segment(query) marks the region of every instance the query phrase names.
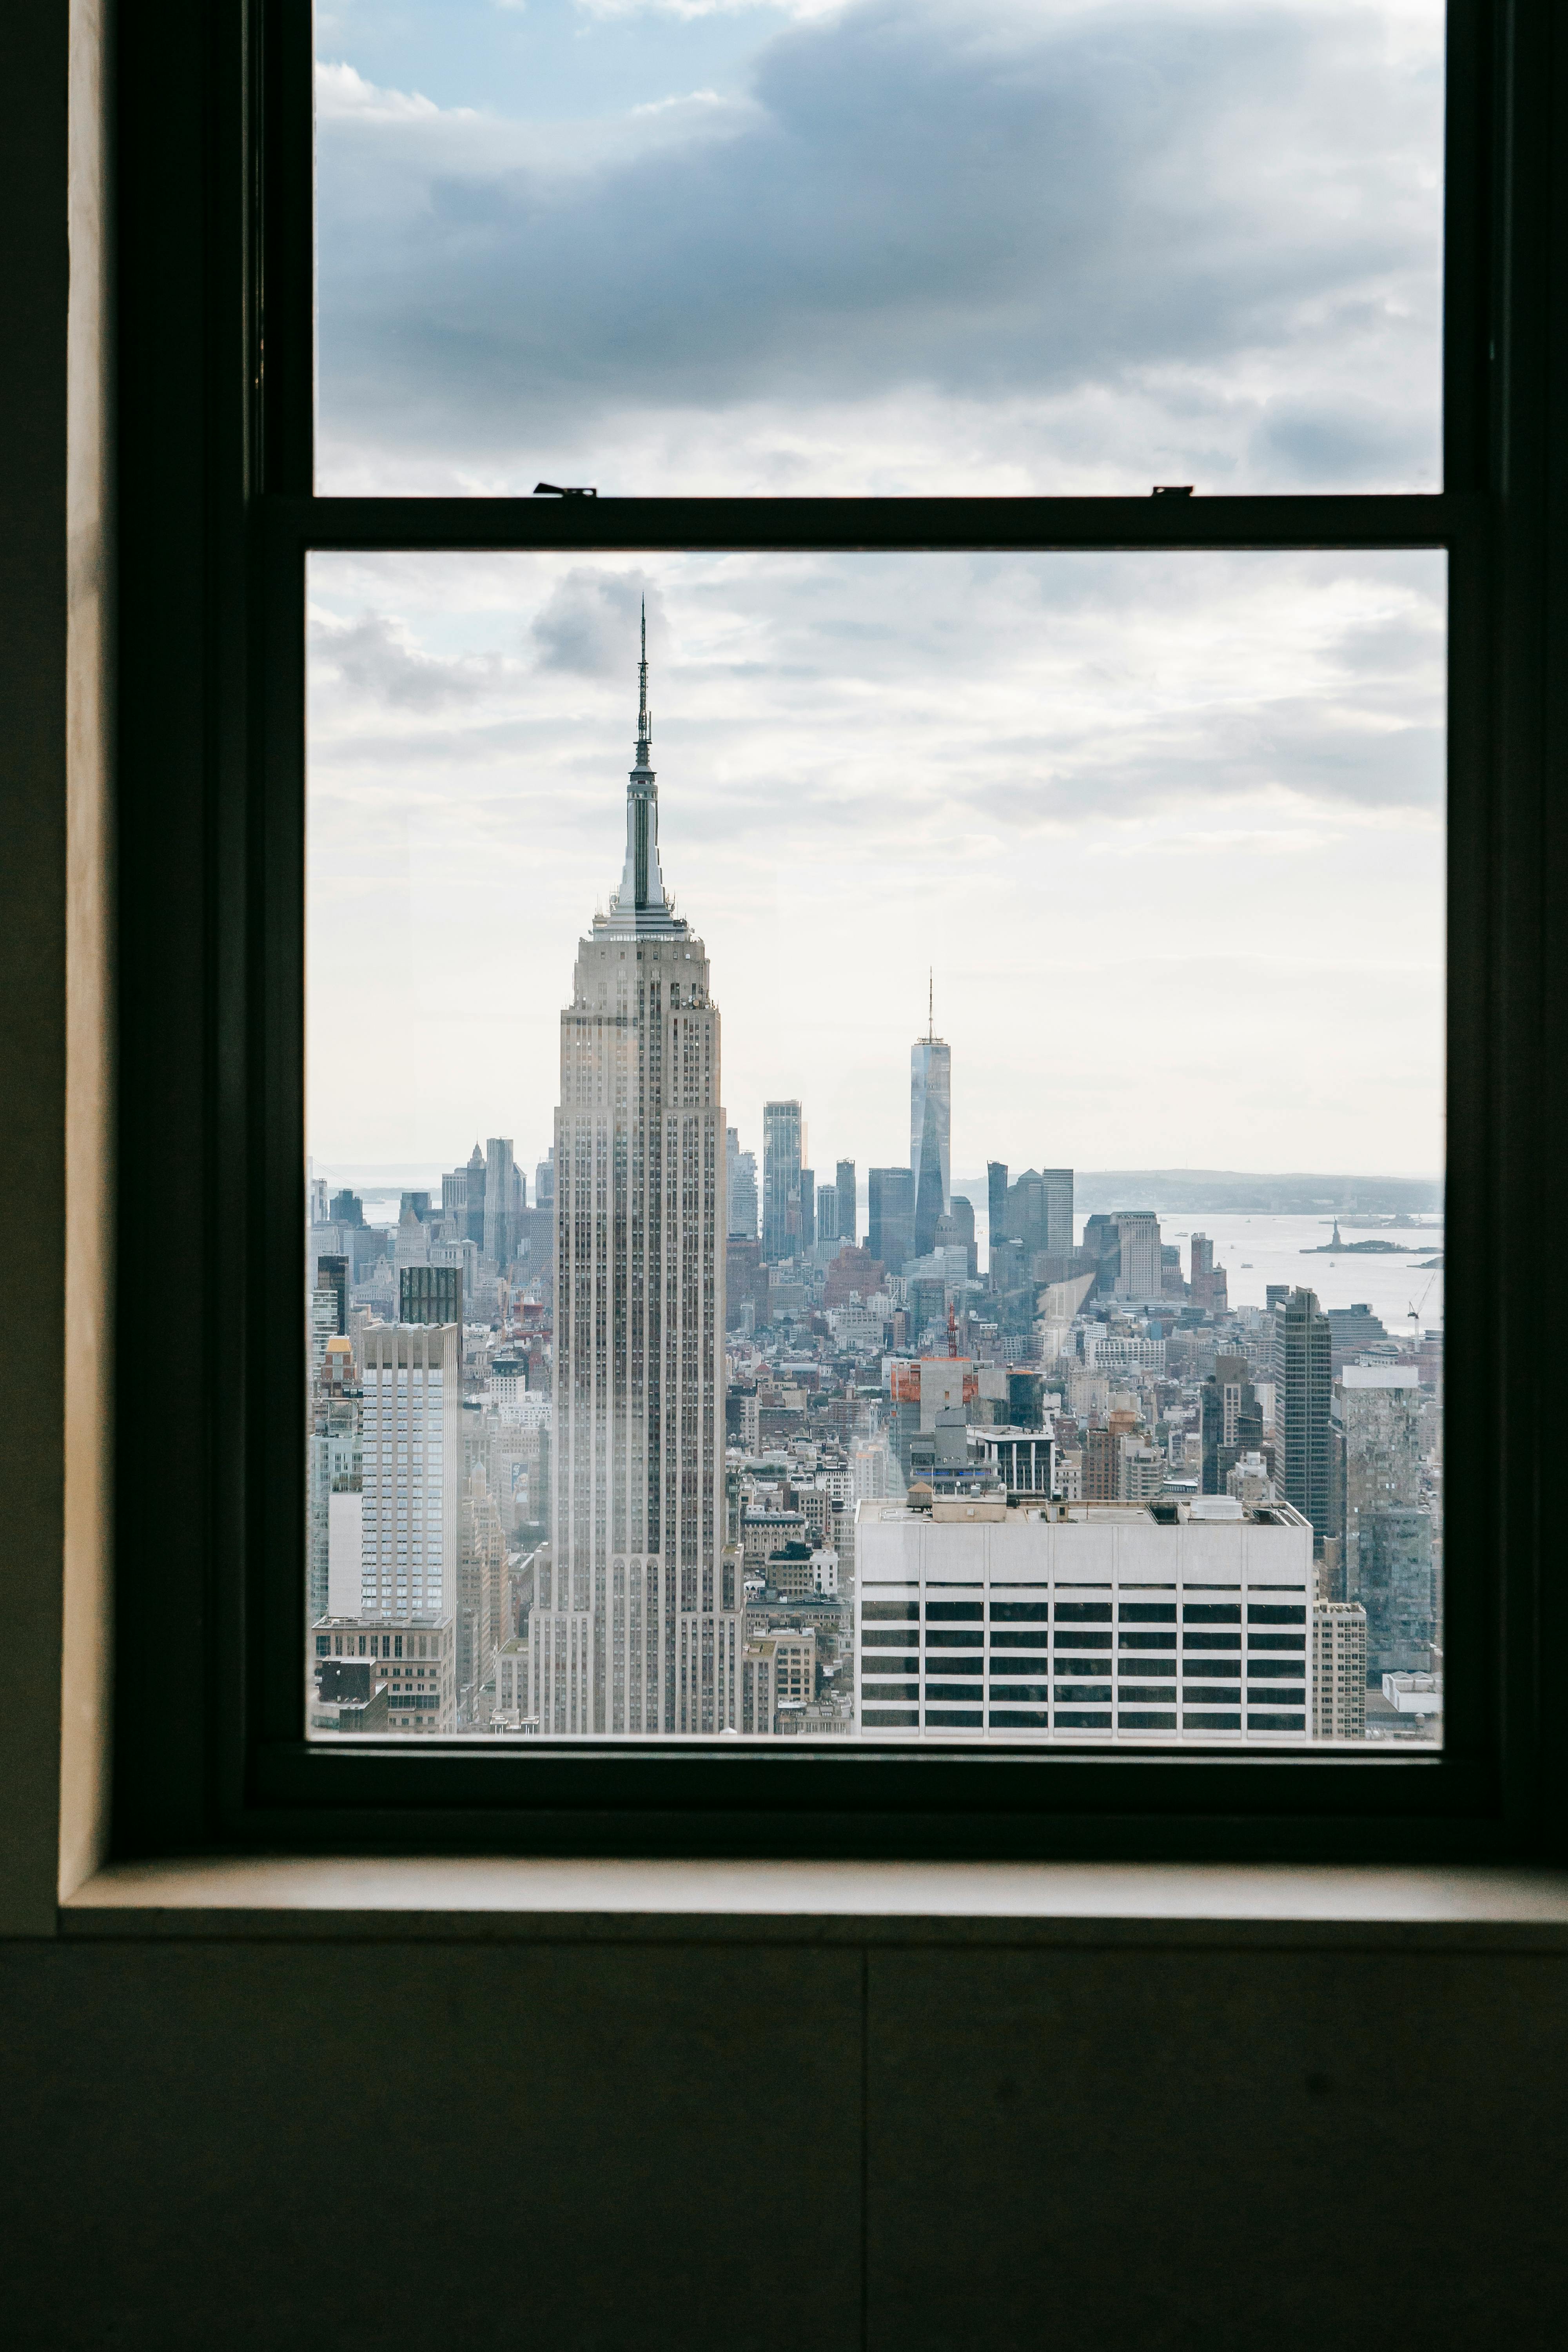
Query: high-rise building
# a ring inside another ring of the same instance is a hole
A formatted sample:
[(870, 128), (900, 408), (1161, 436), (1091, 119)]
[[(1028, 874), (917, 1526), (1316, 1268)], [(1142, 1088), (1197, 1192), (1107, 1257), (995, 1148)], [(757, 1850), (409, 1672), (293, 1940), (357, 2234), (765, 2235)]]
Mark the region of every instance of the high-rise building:
[(792, 1099), (768, 1101), (763, 1108), (763, 1255), (768, 1262), (798, 1255), (801, 1245), (800, 1221), (800, 1181), (805, 1137), (800, 1102)]
[(891, 1273), (900, 1273), (907, 1260), (914, 1255), (915, 1200), (913, 1172), (906, 1168), (871, 1169), (868, 1179), (868, 1247), (871, 1256)]
[(1215, 1313), (1226, 1313), (1228, 1306), (1226, 1271), (1215, 1264), (1213, 1241), (1205, 1235), (1194, 1233), (1190, 1239), (1190, 1295), (1192, 1305)]
[(977, 1246), (973, 1209), (970, 1201), (963, 1196), (952, 1195), (947, 1213), (939, 1221), (933, 1247), (954, 1247), (963, 1251), (968, 1276), (973, 1279), (977, 1277)]
[(1006, 1163), (993, 1160), (987, 1163), (988, 1256), (988, 1271), (994, 1276), (998, 1269), (998, 1249), (1006, 1238), (1008, 1173)]
[(816, 1234), (815, 1171), (808, 1168), (802, 1168), (799, 1180), (799, 1225), (801, 1251), (808, 1251), (816, 1244)]
[(535, 1179), (535, 1206), (541, 1210), (552, 1208), (554, 1202), (554, 1148), (552, 1144), (547, 1150), (546, 1157), (536, 1165)]
[(755, 1154), (740, 1151), (738, 1131), (732, 1128), (726, 1130), (726, 1150), (728, 1182), (728, 1237), (750, 1241), (756, 1241), (758, 1231), (758, 1197)]
[(405, 1265), (398, 1270), (399, 1321), (410, 1325), (454, 1324), (460, 1327), (463, 1319), (463, 1281), (460, 1265)]
[(324, 1254), (317, 1258), (316, 1286), (318, 1289), (331, 1289), (336, 1300), (336, 1333), (340, 1336), (346, 1335), (349, 1280), (349, 1261), (347, 1255), (337, 1254)]
[(1113, 1219), (1119, 1245), (1119, 1263), (1113, 1288), (1117, 1294), (1142, 1300), (1157, 1299), (1162, 1294), (1161, 1233), (1157, 1214), (1150, 1210), (1116, 1212)]
[[(357, 1528), (361, 1501), (362, 1398), (352, 1345), (346, 1336), (327, 1330), (331, 1290), (321, 1286), (310, 1297), (312, 1377), (307, 1450), (307, 1604), (310, 1622), (331, 1607), (331, 1571), (334, 1549), (341, 1547), (347, 1519)], [(359, 1599), (359, 1560), (356, 1544), (348, 1602), (357, 1608)]]
[(476, 1140), (468, 1162), (442, 1175), (442, 1217), (456, 1229), (457, 1237), (472, 1242), (478, 1249), (485, 1247), (486, 1159)]
[(460, 1468), (459, 1328), (455, 1325), (408, 1326), (372, 1324), (363, 1334), (363, 1529), (361, 1611), (363, 1615), (419, 1613), (443, 1619), (455, 1615), (457, 1591), (457, 1525)]
[(526, 1185), (521, 1171), (515, 1165), (511, 1139), (489, 1138), (487, 1145), (482, 1246), (486, 1256), (500, 1269), (504, 1269), (516, 1255), (521, 1213), (526, 1207)]
[(1275, 1311), (1273, 1354), (1275, 1397), (1276, 1485), (1282, 1496), (1313, 1524), (1315, 1555), (1321, 1556), (1324, 1537), (1335, 1534), (1331, 1427), (1332, 1388), (1330, 1323), (1312, 1289), (1297, 1286)]
[(1434, 1399), (1422, 1390), (1419, 1368), (1412, 1365), (1346, 1366), (1334, 1384), (1334, 1432), (1341, 1448), (1347, 1591), (1355, 1590), (1362, 1524), (1367, 1512), (1380, 1508), (1421, 1507), (1428, 1425), (1437, 1418)]
[(1026, 1273), (1037, 1253), (1047, 1252), (1065, 1257), (1074, 1247), (1074, 1171), (1069, 1169), (1027, 1170), (1009, 1185), (1005, 1163), (991, 1162), (987, 1170), (992, 1269), (997, 1270), (999, 1246), (1008, 1241), (1018, 1243)]
[(579, 944), (571, 1005), (561, 1015), (561, 1097), (556, 1123), (558, 1239), (553, 1369), (554, 1529), (548, 1557), (537, 1561), (530, 1632), (531, 1709), (546, 1737), (713, 1733), (735, 1726), (744, 1595), (724, 1586), (723, 1514), (726, 1122), (721, 1087), (721, 1029), (704, 945), (668, 900), (658, 860), (657, 782), (651, 766), (645, 626), (636, 758), (627, 785), (626, 862), (618, 892)]
[(933, 1000), (925, 1037), (912, 1045), (910, 1061), (910, 1168), (914, 1194), (914, 1255), (927, 1255), (934, 1247), (938, 1220), (946, 1213), (951, 1196), (950, 1130), (951, 1127), (951, 1048), (934, 1035)]
[(1215, 1357), (1213, 1372), (1202, 1386), (1200, 1407), (1202, 1457), (1201, 1485), (1204, 1495), (1217, 1496), (1227, 1494), (1229, 1474), (1245, 1454), (1260, 1450), (1263, 1439), (1263, 1414), (1247, 1360), (1243, 1356), (1223, 1353)]
[(1364, 1607), (1367, 1622), (1367, 1669), (1369, 1680), (1377, 1681), (1386, 1673), (1423, 1673), (1431, 1670), (1431, 1648), (1436, 1638), (1436, 1596), (1431, 1516), (1426, 1509), (1391, 1507), (1366, 1511), (1362, 1518), (1355, 1598)]
[(819, 1244), (829, 1248), (837, 1244), (838, 1237), (838, 1200), (837, 1185), (825, 1183), (816, 1191), (816, 1238)]
[[(939, 1496), (921, 1510), (863, 1500), (857, 1509), (856, 1665), (863, 1731), (946, 1736), (955, 1730), (1008, 1738), (1148, 1735), (1205, 1743), (1219, 1736), (1305, 1742), (1313, 1715), (1307, 1616), (1311, 1582), (1310, 1529), (1284, 1504), (1257, 1513), (1230, 1501), (1083, 1502), (1068, 1520), (1039, 1509), (1037, 1494)], [(914, 1638), (937, 1621), (942, 1643)]]
[(858, 1238), (858, 1212), (857, 1165), (854, 1160), (840, 1159), (836, 1165), (836, 1189), (837, 1199), (837, 1239), (854, 1245)]
[(1368, 1644), (1368, 1623), (1365, 1610), (1357, 1603), (1319, 1600), (1312, 1604), (1312, 1732), (1317, 1738), (1364, 1738)]

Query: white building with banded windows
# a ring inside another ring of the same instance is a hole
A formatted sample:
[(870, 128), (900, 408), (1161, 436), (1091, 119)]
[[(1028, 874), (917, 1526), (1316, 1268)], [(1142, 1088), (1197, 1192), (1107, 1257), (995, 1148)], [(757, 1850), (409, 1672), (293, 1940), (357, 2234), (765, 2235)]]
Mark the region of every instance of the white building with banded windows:
[(1299, 1745), (1313, 1737), (1311, 1526), (1282, 1503), (1252, 1510), (1221, 1496), (1143, 1506), (938, 1496), (927, 1509), (863, 1502), (857, 1512), (856, 1677), (860, 1736), (888, 1740), (1091, 1744)]
[(458, 1486), (461, 1474), (459, 1333), (458, 1325), (369, 1325), (363, 1335), (360, 1612), (363, 1616), (455, 1615), (457, 1602)]

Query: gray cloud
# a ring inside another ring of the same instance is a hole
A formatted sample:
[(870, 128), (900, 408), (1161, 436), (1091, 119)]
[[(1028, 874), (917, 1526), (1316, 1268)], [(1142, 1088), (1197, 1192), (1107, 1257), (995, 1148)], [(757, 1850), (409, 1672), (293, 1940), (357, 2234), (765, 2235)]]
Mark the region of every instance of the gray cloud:
[(666, 647), (665, 606), (658, 584), (638, 573), (574, 567), (552, 592), (532, 623), (531, 632), (542, 667), (595, 677), (620, 677), (631, 687), (641, 610), (646, 598), (650, 657), (657, 660)]
[[(1040, 24), (964, 5), (869, 4), (780, 34), (758, 54), (749, 105), (686, 142), (573, 170), (491, 157), (489, 169), (456, 163), (450, 138), (418, 120), (336, 121), (323, 128), (321, 171), (322, 402), (328, 432), (388, 434), (472, 461), (591, 433), (592, 420), (630, 408), (856, 401), (897, 389), (985, 403), (1115, 386), (1154, 400), (1154, 431), (1204, 446), (1218, 477), (1245, 460), (1305, 482), (1405, 477), (1429, 455), (1436, 409), (1419, 373), (1435, 312), (1437, 219), (1409, 169), (1441, 107), (1435, 79), (1382, 70), (1379, 19), (1236, 9), (1220, 15), (1107, 11)], [(1257, 354), (1300, 354), (1278, 383), (1202, 386), (1149, 388), (1152, 371), (1223, 372)], [(1299, 380), (1361, 369), (1352, 398)], [(1392, 320), (1392, 298), (1416, 312), (1414, 327)]]
[(366, 699), (412, 710), (428, 710), (457, 700), (470, 700), (492, 682), (496, 673), (495, 662), (474, 658), (445, 659), (418, 648), (401, 622), (383, 614), (366, 613), (347, 626), (312, 629), (311, 651), (336, 669), (349, 687)]

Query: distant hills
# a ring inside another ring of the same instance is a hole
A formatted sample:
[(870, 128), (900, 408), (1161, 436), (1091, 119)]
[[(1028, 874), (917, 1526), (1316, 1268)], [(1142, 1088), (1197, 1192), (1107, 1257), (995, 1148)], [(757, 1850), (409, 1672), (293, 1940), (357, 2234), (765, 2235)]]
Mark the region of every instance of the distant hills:
[(1342, 1214), (1430, 1214), (1443, 1212), (1443, 1181), (1317, 1173), (1271, 1173), (1187, 1169), (1077, 1172), (1075, 1179), (1075, 1208), (1085, 1214), (1134, 1207), (1181, 1213), (1306, 1214), (1326, 1211)]

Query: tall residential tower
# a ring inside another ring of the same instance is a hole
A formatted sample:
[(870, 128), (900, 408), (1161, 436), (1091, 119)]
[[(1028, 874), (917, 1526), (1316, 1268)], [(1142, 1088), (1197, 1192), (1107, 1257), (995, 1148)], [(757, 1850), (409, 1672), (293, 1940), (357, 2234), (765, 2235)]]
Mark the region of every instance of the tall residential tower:
[(542, 1736), (702, 1735), (736, 1725), (743, 1598), (723, 1585), (725, 1113), (721, 1105), (720, 1024), (703, 945), (667, 898), (658, 861), (657, 783), (651, 765), (645, 619), (636, 761), (627, 784), (626, 863), (618, 893), (579, 944), (572, 1003), (561, 1014), (561, 1099), (555, 1124), (556, 1317), (552, 1388), (555, 1467), (552, 1540), (531, 1615), (531, 1709)]

